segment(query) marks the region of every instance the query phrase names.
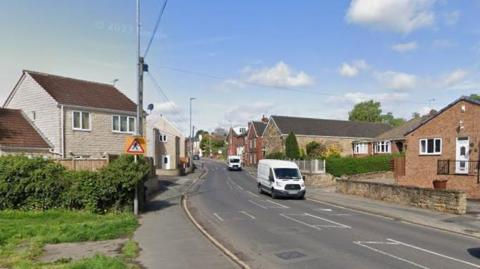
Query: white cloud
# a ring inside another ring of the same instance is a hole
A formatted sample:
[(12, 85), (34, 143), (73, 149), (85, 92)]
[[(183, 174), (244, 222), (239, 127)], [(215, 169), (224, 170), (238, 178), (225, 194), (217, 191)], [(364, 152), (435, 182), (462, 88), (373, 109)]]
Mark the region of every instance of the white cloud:
[(274, 66), (270, 68), (254, 69), (247, 67), (242, 71), (248, 75), (246, 79), (247, 82), (254, 83), (267, 86), (282, 87), (298, 87), (309, 86), (314, 84), (313, 78), (307, 74), (303, 71), (299, 71), (297, 72), (292, 69), (287, 64), (281, 61)]
[(249, 121), (254, 120), (260, 120), (263, 115), (269, 115), (272, 108), (274, 108), (274, 104), (266, 102), (258, 102), (254, 103), (236, 106), (227, 111), (224, 115), (225, 121), (235, 126), (237, 125), (246, 126)]
[(405, 73), (391, 71), (387, 71), (385, 72), (376, 74), (377, 79), (382, 83), (383, 83), (384, 87), (395, 90), (407, 90), (415, 88), (417, 84), (417, 77), (414, 75), (409, 74)]
[(362, 92), (348, 92), (343, 95), (339, 96), (333, 96), (327, 99), (329, 102), (333, 102), (348, 103), (354, 104), (374, 99), (373, 100), (381, 102), (393, 102), (404, 101), (408, 99), (409, 95), (405, 93), (382, 93), (374, 94)]
[(167, 102), (160, 102), (154, 103), (154, 108), (148, 116), (148, 120), (154, 120), (160, 117), (166, 117), (170, 121), (176, 125), (182, 132), (186, 131), (184, 124), (188, 121), (185, 115), (185, 110), (181, 107), (177, 106), (175, 102), (171, 101)]
[(461, 82), (465, 79), (469, 72), (463, 69), (457, 69), (453, 71), (444, 75), (440, 78), (440, 86), (443, 87), (451, 87)]
[(351, 63), (343, 63), (339, 69), (340, 76), (341, 75), (345, 77), (353, 77), (357, 75), (360, 71), (361, 70), (366, 69), (368, 66), (364, 60), (356, 60)]
[(443, 17), (446, 25), (451, 26), (456, 24), (460, 18), (461, 12), (457, 10), (450, 12), (444, 14)]
[(417, 29), (433, 25), (435, 20), (435, 15), (432, 9), (435, 0), (352, 0), (346, 15), (346, 20), (351, 23), (356, 23), (372, 27), (376, 29), (381, 29), (404, 33), (409, 33)]
[(402, 52), (400, 53), (411, 51), (417, 49), (418, 47), (416, 42), (409, 42), (407, 43), (402, 43), (396, 44), (391, 47), (393, 51)]

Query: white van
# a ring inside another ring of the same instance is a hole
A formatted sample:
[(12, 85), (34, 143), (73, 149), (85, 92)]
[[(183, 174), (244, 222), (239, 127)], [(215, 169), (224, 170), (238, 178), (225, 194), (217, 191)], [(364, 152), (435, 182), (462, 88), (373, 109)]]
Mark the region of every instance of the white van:
[(240, 156), (228, 156), (227, 159), (227, 164), (228, 170), (242, 170), (242, 167), (241, 160)]
[(257, 176), (257, 184), (259, 193), (269, 193), (274, 199), (278, 197), (293, 197), (303, 199), (306, 191), (304, 180), (298, 167), (295, 163), (288, 161), (263, 159), (265, 160), (259, 160)]

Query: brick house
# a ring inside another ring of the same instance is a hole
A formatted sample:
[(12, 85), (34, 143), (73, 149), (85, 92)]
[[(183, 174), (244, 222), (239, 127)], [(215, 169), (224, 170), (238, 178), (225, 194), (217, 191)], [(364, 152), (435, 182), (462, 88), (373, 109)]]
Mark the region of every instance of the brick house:
[(234, 155), (243, 156), (244, 154), (245, 144), (245, 140), (247, 132), (247, 128), (243, 127), (234, 127), (236, 128), (231, 127), (228, 133), (226, 138), (227, 148), (227, 155), (229, 156)]
[(15, 109), (10, 109), (0, 108), (0, 156), (4, 155), (19, 154), (30, 156), (50, 156), (50, 150), (52, 149), (52, 145), (46, 140), (30, 121), (26, 115), (21, 110)]
[(32, 71), (23, 71), (22, 75), (4, 104), (5, 108), (21, 109), (37, 129), (53, 147), (53, 153), (58, 158), (102, 158), (109, 154), (123, 154), (125, 139), (135, 133), (136, 123), (136, 104), (112, 85), (76, 79)]
[(450, 104), (406, 134), (406, 141), (407, 145), (405, 160), (405, 175), (396, 179), (398, 183), (404, 185), (412, 185), (422, 187), (433, 187), (433, 181), (437, 179), (442, 180), (447, 180), (447, 188), (465, 191), (468, 198), (480, 198), (480, 189), (478, 168), (478, 163), (480, 155), (480, 102), (471, 100), (467, 97), (461, 97)]
[(296, 135), (299, 146), (301, 150), (306, 151), (306, 145), (311, 142), (314, 141), (327, 145), (336, 144), (341, 150), (343, 156), (353, 155), (353, 150), (352, 143), (353, 141), (370, 139), (390, 129), (389, 125), (381, 123), (376, 123), (360, 122), (336, 120), (308, 118), (281, 116), (271, 116), (263, 134), (263, 145), (265, 149), (265, 154), (284, 151), (286, 137), (292, 132)]
[(263, 117), (261, 121), (253, 121), (249, 122), (248, 127), (248, 132), (246, 136), (245, 147), (245, 165), (254, 165), (258, 164), (258, 161), (264, 158), (264, 150), (262, 140), (263, 140), (262, 136), (268, 121), (268, 118)]
[(366, 156), (370, 155), (383, 154), (400, 153), (405, 151), (406, 147), (406, 140), (405, 136), (408, 132), (412, 130), (418, 126), (430, 116), (423, 116), (421, 117), (415, 118), (408, 121), (401, 125), (391, 129), (371, 139), (365, 139), (355, 140), (353, 143), (353, 152), (354, 156)]

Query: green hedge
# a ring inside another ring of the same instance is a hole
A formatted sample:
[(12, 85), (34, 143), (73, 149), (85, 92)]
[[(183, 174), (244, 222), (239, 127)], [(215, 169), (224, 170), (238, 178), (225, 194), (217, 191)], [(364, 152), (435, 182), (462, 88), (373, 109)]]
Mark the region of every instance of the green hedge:
[(23, 156), (5, 156), (0, 158), (0, 210), (9, 209), (38, 210), (44, 210), (56, 208), (75, 209), (84, 209), (97, 212), (104, 212), (114, 210), (123, 210), (131, 207), (136, 184), (146, 179), (149, 172), (149, 166), (143, 158), (139, 158), (139, 162), (135, 164), (131, 156), (122, 156), (97, 172), (84, 172), (68, 171), (61, 165), (51, 160), (45, 160), (41, 158), (35, 158), (31, 159)]
[(371, 172), (390, 171), (391, 169), (391, 165), (392, 155), (377, 155), (365, 157), (334, 157), (326, 159), (326, 172), (338, 177), (344, 175), (349, 175), (365, 173)]

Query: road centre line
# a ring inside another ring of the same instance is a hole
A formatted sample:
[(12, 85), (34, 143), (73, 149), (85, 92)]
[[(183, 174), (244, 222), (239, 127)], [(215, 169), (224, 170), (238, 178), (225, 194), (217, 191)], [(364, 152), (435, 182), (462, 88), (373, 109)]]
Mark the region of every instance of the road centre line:
[(220, 217), (217, 213), (213, 213), (213, 214), (216, 218), (222, 222), (224, 221), (223, 218)]
[(260, 197), (260, 196), (250, 191), (247, 191), (248, 193), (256, 197)]
[(259, 207), (264, 209), (268, 209), (268, 208), (251, 200), (248, 200), (249, 202)]
[(305, 199), (313, 202), (318, 203), (325, 205), (331, 206), (337, 208), (346, 210), (354, 212), (365, 215), (377, 217), (385, 219), (392, 221), (396, 220), (395, 219), (391, 217), (380, 215), (363, 211), (336, 205), (332, 203), (320, 201), (316, 199), (313, 199), (309, 197)]
[(480, 265), (476, 264), (466, 261), (452, 257), (442, 254), (429, 250), (419, 247), (409, 244), (405, 243), (392, 239), (386, 239), (394, 243), (412, 248), (418, 250), (431, 254), (451, 260), (471, 266), (476, 268), (480, 268)]
[(282, 208), (288, 209), (289, 207), (273, 201), (269, 200), (264, 200), (266, 201), (281, 207)]
[(254, 216), (245, 211), (238, 211), (241, 213), (251, 218), (252, 219), (256, 219)]
[(305, 226), (319, 230), (323, 230), (321, 228), (315, 225), (310, 224), (296, 219), (289, 216), (285, 214), (281, 213), (280, 216), (281, 216), (288, 219), (301, 224), (305, 225)]
[(351, 226), (350, 226), (343, 224), (330, 220), (314, 215), (307, 213), (303, 213), (307, 216), (308, 216), (322, 220), (330, 223), (335, 224), (343, 228), (350, 229), (351, 229)]
[[(375, 252), (392, 258), (412, 265), (417, 267), (425, 269), (429, 269), (430, 268), (416, 263), (412, 261), (399, 257), (381, 250), (371, 247), (367, 245), (362, 244), (362, 242), (358, 241), (354, 241), (353, 243), (360, 246), (364, 247), (371, 250)], [(380, 243), (382, 242), (378, 242), (376, 243)]]

